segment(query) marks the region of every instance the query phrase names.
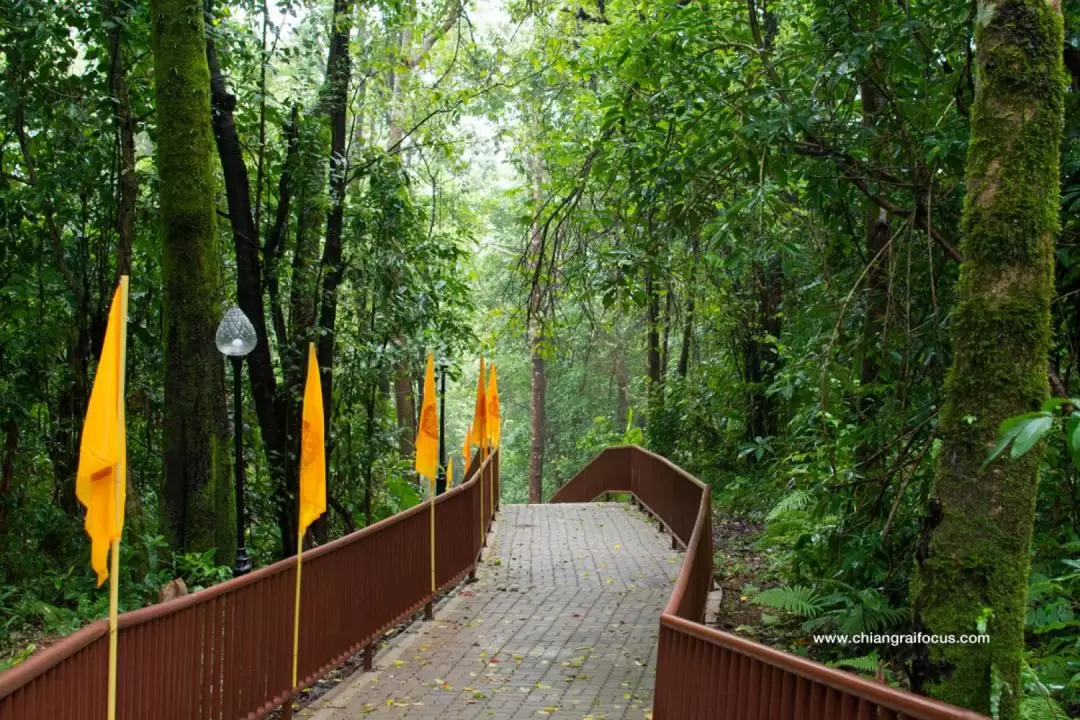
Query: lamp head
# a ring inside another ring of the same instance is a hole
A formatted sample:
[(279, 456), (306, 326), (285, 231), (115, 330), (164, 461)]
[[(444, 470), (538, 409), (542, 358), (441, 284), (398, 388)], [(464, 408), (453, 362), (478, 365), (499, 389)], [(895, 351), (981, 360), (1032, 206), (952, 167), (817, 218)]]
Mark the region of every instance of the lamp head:
[(243, 357), (250, 353), (257, 343), (256, 331), (248, 318), (238, 307), (234, 306), (227, 310), (219, 325), (216, 335), (216, 346), (222, 354), (232, 357)]

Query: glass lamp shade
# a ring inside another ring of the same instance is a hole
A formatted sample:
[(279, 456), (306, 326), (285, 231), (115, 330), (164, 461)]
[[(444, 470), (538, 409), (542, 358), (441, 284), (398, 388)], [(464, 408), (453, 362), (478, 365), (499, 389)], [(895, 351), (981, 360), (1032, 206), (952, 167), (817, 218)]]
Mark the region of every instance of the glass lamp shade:
[(216, 345), (220, 352), (227, 356), (246, 356), (257, 345), (257, 337), (255, 329), (248, 318), (239, 308), (234, 306), (227, 310), (216, 332)]

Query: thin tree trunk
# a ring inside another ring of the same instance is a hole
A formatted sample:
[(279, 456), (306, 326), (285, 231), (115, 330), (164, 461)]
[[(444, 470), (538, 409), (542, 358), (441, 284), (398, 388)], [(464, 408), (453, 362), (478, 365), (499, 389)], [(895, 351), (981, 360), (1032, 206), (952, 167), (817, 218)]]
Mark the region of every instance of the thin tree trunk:
[(399, 430), (399, 450), (403, 456), (412, 456), (414, 443), (416, 432), (416, 406), (412, 380), (407, 367), (404, 363), (396, 363), (394, 369), (394, 378), (393, 383), (397, 423)]
[(538, 326), (533, 326), (531, 341), (531, 448), (529, 468), (529, 503), (539, 503), (543, 501), (543, 472), (546, 438), (546, 391), (547, 383), (545, 363), (543, 355), (543, 338)]
[(776, 407), (767, 391), (775, 376), (779, 363), (775, 342), (766, 337), (779, 338), (782, 328), (780, 305), (782, 301), (783, 273), (779, 260), (773, 257), (766, 266), (755, 262), (753, 269), (754, 300), (755, 305), (751, 319), (745, 323), (743, 332), (744, 380), (747, 386), (748, 419), (745, 438), (750, 441), (775, 435), (777, 431)]
[[(212, 121), (218, 153), (224, 177), (229, 218), (233, 236), (237, 267), (237, 304), (253, 324), (258, 341), (246, 361), (256, 411), (278, 508), (279, 531), (286, 554), (295, 543), (293, 498), (290, 468), (296, 464), (287, 453), (288, 437), (282, 392), (278, 385), (271, 358), (271, 346), (263, 300), (263, 269), (259, 254), (258, 230), (252, 212), (248, 173), (234, 119), (236, 98), (229, 92), (217, 58), (213, 41), (208, 36), (206, 50), (211, 79)], [(294, 106), (291, 119), (283, 129), (288, 148), (278, 187), (278, 203), (275, 221), (269, 232), (264, 257), (267, 263), (274, 263), (288, 220), (292, 189), (292, 173), (298, 151), (298, 112)], [(287, 336), (282, 316), (281, 325), (274, 333), (281, 351)], [(266, 284), (276, 290), (276, 270), (269, 268), (274, 281)]]
[(1059, 155), (1064, 103), (1062, 55), (1063, 23), (1060, 4), (1043, 0), (979, 0), (975, 27), (976, 91), (972, 112), (962, 233), (964, 262), (960, 270), (952, 327), (954, 359), (945, 387), (945, 399), (939, 421), (942, 447), (916, 554), (917, 567), (912, 587), (916, 625), (931, 634), (971, 634), (978, 618), (986, 618), (990, 644), (937, 644), (925, 647), (914, 668), (917, 686), (934, 697), (989, 715), (997, 675), (1003, 688), (997, 718), (1015, 720), (1020, 717), (1026, 603), (1041, 447), (1012, 462), (1005, 455), (983, 468), (1002, 419), (1039, 408), (1048, 391), (1047, 375), (1054, 254), (1060, 200)]
[(626, 361), (626, 349), (620, 338), (617, 336), (613, 371), (616, 388), (616, 413), (615, 418), (618, 425), (617, 429), (622, 433), (627, 429), (629, 408), (629, 380)]
[(680, 379), (686, 380), (688, 372), (695, 316), (695, 291), (697, 280), (697, 272), (700, 249), (700, 230), (694, 232), (692, 242), (692, 257), (690, 273), (689, 288), (687, 294), (687, 300), (677, 373)]
[(662, 382), (659, 319), (660, 310), (659, 296), (653, 271), (650, 267), (645, 274), (645, 290), (647, 299), (646, 318), (646, 345), (647, 349), (646, 368), (650, 394), (659, 391)]
[(687, 301), (686, 315), (684, 319), (684, 323), (680, 348), (680, 354), (677, 369), (677, 374), (679, 378), (685, 380), (688, 373), (690, 351), (693, 338), (693, 328), (695, 312), (695, 300), (692, 292)]
[[(338, 289), (344, 273), (342, 240), (345, 197), (348, 182), (347, 137), (346, 125), (351, 67), (349, 52), (349, 41), (352, 24), (352, 3), (347, 0), (335, 0), (325, 88), (326, 106), (330, 121), (331, 135), (331, 147), (329, 173), (330, 205), (326, 221), (327, 230), (321, 265), (322, 282), (319, 327), (318, 355), (323, 394), (325, 427), (330, 430), (333, 416), (333, 375), (338, 299)], [(319, 543), (327, 540), (326, 515), (313, 522), (312, 532)], [(333, 433), (326, 432), (327, 454), (332, 454), (330, 444)]]
[(669, 288), (666, 296), (663, 317), (661, 323), (663, 327), (662, 335), (660, 365), (660, 377), (666, 379), (669, 365), (670, 337), (670, 331), (672, 322), (674, 299), (675, 301), (674, 292)]
[[(887, 352), (887, 339), (882, 336), (887, 312), (889, 259), (885, 249), (891, 234), (891, 214), (868, 199), (863, 202), (864, 232), (864, 245), (869, 265), (866, 277), (866, 299), (867, 307), (860, 350), (860, 396), (858, 406), (860, 422), (866, 428), (877, 414), (878, 397), (875, 387), (881, 375), (881, 359)], [(883, 54), (879, 48), (871, 54), (865, 77), (860, 86), (860, 94), (862, 101), (862, 124), (874, 133), (870, 154), (873, 161), (881, 163), (887, 162), (888, 148), (885, 141), (877, 137), (875, 128), (887, 102), (882, 90), (885, 75)], [(880, 458), (876, 464), (883, 468), (885, 457), (876, 453), (875, 443), (870, 437), (855, 451), (860, 464), (872, 454)], [(872, 9), (873, 24), (876, 28), (878, 11), (876, 4)], [(863, 467), (864, 472), (869, 472), (871, 468)]]
[(117, 212), (118, 245), (115, 276), (118, 282), (120, 276), (130, 273), (130, 261), (135, 231), (135, 214), (138, 191), (138, 184), (135, 165), (135, 144), (136, 124), (132, 113), (121, 46), (127, 3), (117, 4), (116, 0), (103, 0), (103, 18), (109, 25), (107, 36), (110, 61), (109, 83), (115, 108), (115, 118), (120, 155), (120, 165), (118, 185), (119, 193)]
[(224, 366), (213, 339), (220, 316), (220, 256), (216, 234), (209, 77), (204, 30), (204, 10), (202, 0), (152, 0), (151, 9), (158, 135), (159, 202), (162, 227), (165, 335), (165, 473), (163, 498), (167, 530), (174, 548), (181, 551), (217, 550), (216, 563), (232, 564), (235, 551), (235, 524), (232, 487), (228, 474)]
[[(540, 286), (534, 284), (531, 290), (528, 335), (531, 358), (531, 441), (528, 482), (530, 503), (541, 503), (543, 499), (543, 471), (546, 441), (546, 392), (547, 382), (544, 355), (544, 325), (545, 307)], [(532, 156), (532, 191), (534, 204), (538, 209), (543, 205), (543, 166), (540, 156)], [(534, 216), (531, 228), (530, 253), (538, 264), (542, 262), (541, 251), (542, 234), (539, 218)]]
[(4, 424), (4, 446), (2, 466), (2, 476), (0, 476), (0, 537), (4, 538), (8, 537), (12, 495), (11, 491), (14, 476), (15, 458), (19, 443), (19, 427), (14, 419), (8, 419)]

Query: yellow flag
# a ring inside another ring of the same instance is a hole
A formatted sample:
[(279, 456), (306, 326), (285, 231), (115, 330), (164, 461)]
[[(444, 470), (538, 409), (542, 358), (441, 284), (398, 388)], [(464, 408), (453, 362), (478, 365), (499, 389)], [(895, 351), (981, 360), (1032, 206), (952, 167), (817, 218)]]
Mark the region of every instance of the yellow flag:
[(438, 453), (439, 439), (438, 420), (436, 406), (436, 394), (433, 353), (429, 353), (426, 366), (423, 399), (415, 445), (415, 468), (417, 472), (434, 482), (436, 478), (438, 469)]
[(309, 357), (303, 406), (301, 447), (300, 488), (300, 502), (298, 535), (302, 537), (310, 524), (325, 512), (326, 506), (324, 419), (323, 396), (319, 370), (314, 343), (309, 344)]
[(489, 441), (492, 448), (498, 448), (501, 434), (501, 423), (499, 402), (496, 369), (492, 363), (486, 396), (487, 408), (487, 428)]
[(473, 444), (473, 438), (472, 440), (473, 430), (471, 423), (465, 433), (463, 444), (462, 453), (465, 469), (467, 470), (470, 460), (471, 448)]
[(123, 362), (126, 339), (126, 277), (112, 300), (105, 337), (84, 423), (81, 441), (76, 483), (76, 497), (86, 508), (84, 527), (91, 540), (91, 564), (97, 575), (99, 587), (109, 577), (108, 558), (110, 543), (122, 535), (126, 494), (126, 432), (123, 390), (124, 371)]
[(487, 406), (485, 392), (485, 364), (482, 356), (480, 359), (480, 369), (472, 429), (473, 436), (472, 441), (483, 449), (487, 446), (487, 429), (486, 422)]
[(453, 467), (454, 465), (452, 455), (448, 460), (446, 470), (446, 489), (453, 487)]

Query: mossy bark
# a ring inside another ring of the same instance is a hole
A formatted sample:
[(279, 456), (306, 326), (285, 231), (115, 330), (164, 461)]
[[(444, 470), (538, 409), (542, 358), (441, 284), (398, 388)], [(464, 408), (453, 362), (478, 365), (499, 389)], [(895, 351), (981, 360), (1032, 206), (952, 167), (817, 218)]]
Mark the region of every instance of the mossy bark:
[(1059, 187), (1059, 148), (1063, 122), (1062, 19), (1059, 5), (1045, 0), (979, 1), (976, 27), (977, 88), (972, 113), (963, 227), (963, 262), (952, 324), (955, 359), (947, 379), (940, 426), (943, 443), (917, 557), (917, 568), (912, 589), (916, 621), (929, 634), (975, 634), (978, 616), (989, 612), (989, 645), (932, 644), (915, 664), (916, 679), (923, 690), (940, 699), (984, 713), (990, 712), (995, 673), (1002, 680), (999, 719), (1018, 719), (1024, 620), (1040, 452), (1030, 452), (1017, 462), (1002, 458), (982, 469), (1001, 419), (1037, 408), (1047, 394), (1047, 358), (1050, 339), (1050, 302), (1053, 289), (1053, 242), (1058, 229)]
[(209, 76), (206, 54), (202, 0), (151, 0), (151, 10), (158, 136), (159, 199), (162, 233), (166, 375), (164, 431), (165, 460), (164, 501), (167, 535), (174, 548), (180, 551), (203, 551), (216, 547), (218, 564), (232, 564), (235, 552), (233, 497), (227, 458), (227, 428), (223, 360), (215, 345), (215, 332), (221, 311), (220, 255), (215, 228)]

